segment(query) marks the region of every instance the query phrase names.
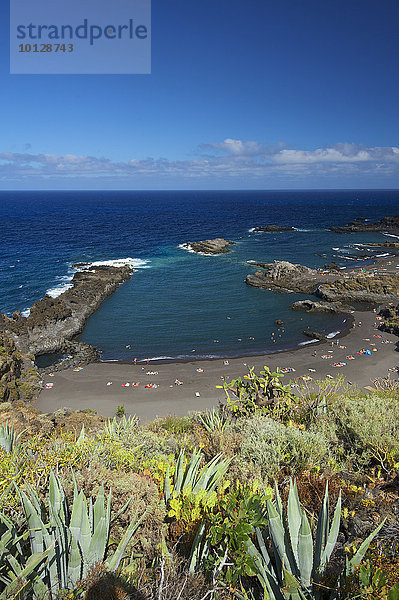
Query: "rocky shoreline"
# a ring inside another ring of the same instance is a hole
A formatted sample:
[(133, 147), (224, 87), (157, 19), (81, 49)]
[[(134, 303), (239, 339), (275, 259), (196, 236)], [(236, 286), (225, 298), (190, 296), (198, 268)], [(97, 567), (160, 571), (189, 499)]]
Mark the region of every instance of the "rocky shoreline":
[(247, 276), (245, 281), (247, 285), (282, 292), (287, 291), (314, 295), (329, 303), (346, 303), (359, 302), (373, 304), (393, 301), (399, 297), (399, 273), (377, 272), (371, 270), (364, 272), (338, 272), (334, 270), (321, 270), (311, 269), (303, 265), (293, 264), (286, 261), (274, 261), (274, 263), (252, 263), (263, 268)]
[(74, 341), (74, 337), (81, 333), (89, 317), (97, 310), (104, 300), (114, 292), (118, 286), (130, 278), (132, 273), (132, 268), (128, 265), (119, 266), (80, 264), (75, 264), (74, 268), (78, 269), (72, 280), (70, 288), (54, 299), (47, 295), (32, 306), (28, 317), (24, 317), (17, 311), (10, 318), (0, 312), (0, 333), (12, 341), (18, 351), (25, 355), (37, 356), (57, 352), (64, 352), (72, 356), (77, 355), (80, 363), (91, 362), (99, 357), (96, 350), (86, 344)]
[(337, 233), (364, 232), (386, 232), (395, 234), (399, 234), (399, 215), (394, 215), (396, 216), (384, 217), (379, 221), (371, 223), (367, 222), (366, 219), (362, 218), (350, 221), (347, 226), (332, 226), (328, 229)]
[(254, 232), (276, 232), (293, 231), (296, 229), (295, 228), (291, 226), (280, 226), (273, 224), (269, 225), (263, 226), (258, 226), (253, 229)]

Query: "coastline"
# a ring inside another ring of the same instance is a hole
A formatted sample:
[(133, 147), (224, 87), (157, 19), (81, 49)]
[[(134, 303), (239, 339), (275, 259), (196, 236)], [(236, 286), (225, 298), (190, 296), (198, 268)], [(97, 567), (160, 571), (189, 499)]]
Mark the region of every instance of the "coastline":
[[(224, 377), (228, 381), (244, 375), (248, 366), (254, 366), (257, 372), (265, 365), (271, 368), (293, 368), (296, 372), (289, 373), (283, 380), (284, 384), (299, 377), (311, 377), (313, 381), (330, 377), (342, 376), (344, 380), (362, 388), (370, 386), (373, 379), (386, 377), (394, 374), (399, 359), (395, 351), (399, 339), (394, 335), (377, 331), (376, 311), (372, 309), (363, 311), (343, 312), (341, 317), (348, 319), (347, 327), (328, 342), (320, 341), (270, 353), (222, 358), (195, 358), (176, 361), (152, 361), (137, 364), (115, 361), (108, 361), (91, 363), (80, 370), (67, 369), (44, 375), (44, 384), (53, 384), (50, 389), (44, 389), (33, 405), (42, 412), (52, 412), (62, 408), (95, 410), (106, 417), (113, 417), (118, 407), (123, 406), (128, 415), (136, 415), (144, 422), (169, 414), (184, 415), (191, 411), (208, 409), (225, 401), (224, 390), (219, 388)], [(399, 267), (399, 256), (391, 255), (377, 258), (374, 262), (344, 272), (378, 271), (396, 274)], [(374, 346), (377, 350), (368, 355), (357, 353), (363, 349), (372, 350)], [(334, 363), (347, 362), (343, 367), (332, 367)], [(174, 385), (175, 380), (183, 381), (183, 385)], [(346, 360), (346, 356), (354, 356), (353, 360)], [(152, 388), (145, 388), (149, 384), (155, 384)], [(341, 340), (338, 347), (335, 343), (337, 339)], [(322, 358), (331, 354), (331, 359)]]
[[(144, 366), (111, 362), (89, 364), (80, 371), (67, 370), (55, 372), (53, 377), (46, 376), (45, 383), (53, 383), (53, 388), (43, 390), (38, 399), (32, 405), (42, 412), (52, 412), (62, 408), (95, 410), (106, 417), (114, 417), (118, 407), (123, 406), (127, 415), (137, 415), (143, 423), (172, 414), (183, 416), (192, 411), (201, 411), (216, 406), (225, 401), (224, 391), (215, 387), (223, 383), (222, 377), (228, 381), (244, 375), (248, 366), (254, 366), (257, 372), (267, 365), (270, 369), (291, 367), (297, 371), (287, 374), (282, 381), (288, 383), (299, 377), (311, 376), (313, 381), (324, 378), (328, 375), (334, 377), (341, 376), (348, 382), (361, 388), (372, 385), (372, 379), (390, 375), (394, 378), (398, 360), (396, 349), (398, 339), (396, 335), (379, 332), (375, 327), (377, 313), (356, 311), (353, 315), (355, 327), (351, 328), (340, 344), (343, 348), (324, 342), (307, 345), (295, 350), (253, 357), (229, 359), (227, 365), (223, 359), (152, 364)], [(371, 349), (373, 343), (378, 350), (370, 355), (358, 355), (358, 351), (363, 348)], [(346, 366), (339, 368), (333, 367), (332, 362), (347, 362)], [(344, 361), (347, 355), (354, 355), (355, 361)], [(157, 384), (157, 388), (144, 388), (149, 383)], [(121, 385), (141, 382), (138, 387)], [(183, 385), (174, 385), (176, 379), (182, 380)], [(146, 375), (147, 371), (158, 373), (155, 375)], [(323, 359), (328, 353), (332, 359)], [(196, 372), (198, 368), (204, 369), (202, 373)]]

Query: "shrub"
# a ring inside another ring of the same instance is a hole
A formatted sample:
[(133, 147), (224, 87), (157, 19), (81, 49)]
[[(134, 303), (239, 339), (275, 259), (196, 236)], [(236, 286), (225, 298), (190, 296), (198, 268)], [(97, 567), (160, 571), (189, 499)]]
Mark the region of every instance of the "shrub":
[(377, 464), (386, 471), (398, 467), (399, 447), (399, 438), (397, 434), (397, 428), (399, 420), (399, 402), (390, 395), (374, 393), (370, 395), (348, 396), (338, 397), (333, 404), (332, 408), (338, 427), (337, 433), (355, 459), (355, 467), (360, 469), (369, 464)]
[(229, 426), (243, 435), (243, 440), (238, 458), (238, 462), (245, 478), (248, 466), (253, 477), (274, 478), (283, 467), (291, 474), (306, 468), (321, 468), (335, 465), (334, 457), (330, 453), (329, 443), (321, 433), (301, 430), (293, 426), (289, 426), (279, 423), (268, 417), (258, 415), (248, 419), (239, 419), (234, 425)]

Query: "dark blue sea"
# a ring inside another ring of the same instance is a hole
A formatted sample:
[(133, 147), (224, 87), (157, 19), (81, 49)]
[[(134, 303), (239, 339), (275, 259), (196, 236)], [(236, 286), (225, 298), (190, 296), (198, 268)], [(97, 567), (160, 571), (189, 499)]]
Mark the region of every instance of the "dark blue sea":
[[(245, 286), (245, 276), (256, 269), (246, 261), (270, 261), (281, 259), (314, 267), (335, 261), (345, 268), (360, 264), (367, 250), (355, 244), (393, 239), (382, 234), (337, 234), (327, 230), (330, 225), (341, 225), (358, 216), (377, 221), (382, 217), (399, 213), (399, 191), (358, 191), (176, 191), (155, 192), (99, 191), (69, 192), (0, 192), (0, 310), (9, 315), (15, 310), (27, 311), (34, 302), (49, 293), (54, 296), (63, 291), (73, 275), (72, 263), (131, 259), (136, 268), (131, 280), (120, 287), (89, 320), (80, 339), (98, 347), (104, 360), (126, 360), (152, 358), (179, 359), (245, 355), (281, 351), (309, 341), (302, 333), (307, 327), (326, 333), (343, 330), (342, 318), (304, 314), (288, 310), (291, 303), (305, 297), (297, 294), (280, 294)], [(179, 244), (222, 236), (236, 242), (229, 254), (217, 256), (201, 256), (180, 248)], [(295, 231), (276, 233), (254, 233), (251, 228), (268, 224), (295, 226)], [(275, 319), (284, 320), (284, 331), (277, 331)]]

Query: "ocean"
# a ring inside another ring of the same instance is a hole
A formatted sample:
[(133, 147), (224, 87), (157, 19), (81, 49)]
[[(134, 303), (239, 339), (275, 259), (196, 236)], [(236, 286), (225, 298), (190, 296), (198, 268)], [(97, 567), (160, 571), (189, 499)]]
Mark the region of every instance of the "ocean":
[[(359, 217), (374, 220), (399, 212), (399, 191), (344, 191), (105, 191), (68, 191), (0, 192), (0, 310), (10, 316), (16, 309), (26, 314), (32, 304), (47, 293), (54, 296), (66, 289), (73, 275), (72, 263), (129, 259), (136, 269), (131, 280), (122, 285), (89, 319), (80, 339), (100, 348), (102, 360), (142, 360), (149, 359), (172, 360), (248, 355), (283, 351), (311, 341), (302, 332), (308, 328), (329, 334), (344, 329), (342, 317), (293, 312), (288, 307), (295, 301), (307, 297), (299, 294), (273, 292), (244, 285), (245, 276), (257, 269), (247, 261), (268, 262), (286, 260), (316, 268), (334, 260), (343, 267), (359, 266), (369, 252), (357, 244), (394, 239), (378, 233), (335, 234), (327, 229), (332, 225), (345, 225), (349, 220)], [(230, 253), (217, 256), (202, 256), (181, 248), (180, 244), (221, 236), (235, 242)], [(255, 233), (252, 228), (268, 224), (295, 226), (295, 231), (273, 233)], [(282, 319), (284, 326), (277, 328), (275, 319)]]

